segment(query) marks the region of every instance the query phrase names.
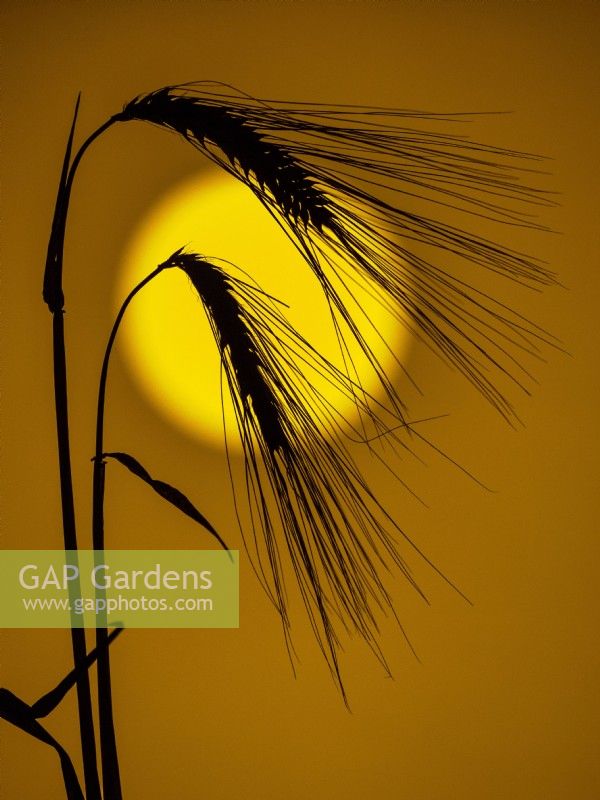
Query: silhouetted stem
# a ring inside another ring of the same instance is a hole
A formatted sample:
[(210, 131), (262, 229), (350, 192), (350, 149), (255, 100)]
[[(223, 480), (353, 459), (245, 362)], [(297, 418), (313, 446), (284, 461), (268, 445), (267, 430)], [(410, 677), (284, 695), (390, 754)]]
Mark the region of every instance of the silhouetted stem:
[[(65, 550), (77, 551), (77, 543), (69, 437), (66, 353), (64, 326), (64, 297), (62, 289), (62, 269), (66, 223), (71, 190), (76, 169), (85, 151), (94, 140), (113, 123), (111, 119), (93, 133), (80, 148), (70, 168), (69, 161), (79, 105), (78, 99), (65, 155), (48, 248), (44, 281), (44, 298), (53, 316), (53, 361), (54, 385), (64, 544)], [(80, 733), (87, 800), (101, 800), (96, 751), (89, 676), (85, 669), (78, 674), (77, 687)], [(76, 669), (85, 663), (86, 655), (85, 631), (80, 628), (72, 628), (71, 633), (74, 662)]]
[[(108, 630), (104, 627), (98, 627), (96, 631), (96, 644), (98, 651), (98, 687), (100, 738), (104, 793), (106, 800), (121, 800), (121, 793), (119, 767), (112, 704), (112, 696), (109, 649), (106, 645)], [(104, 508), (105, 462), (103, 458), (104, 423), (106, 387), (111, 353), (120, 324), (130, 303), (138, 292), (165, 268), (160, 266), (133, 289), (125, 300), (118, 313), (110, 333), (103, 361), (99, 384), (96, 430), (96, 446), (93, 473), (93, 517), (92, 526), (94, 551), (104, 551)]]
[[(66, 381), (66, 364), (63, 311), (53, 314), (54, 377), (55, 397), (63, 525), (63, 537), (65, 550), (76, 551), (77, 546), (73, 491), (69, 450), (69, 438)], [(77, 690), (80, 734), (86, 794), (87, 800), (101, 800), (100, 784), (99, 780), (89, 674), (84, 671), (77, 674)], [(85, 632), (83, 628), (71, 627), (71, 636), (75, 669), (79, 667), (85, 662), (87, 651)]]

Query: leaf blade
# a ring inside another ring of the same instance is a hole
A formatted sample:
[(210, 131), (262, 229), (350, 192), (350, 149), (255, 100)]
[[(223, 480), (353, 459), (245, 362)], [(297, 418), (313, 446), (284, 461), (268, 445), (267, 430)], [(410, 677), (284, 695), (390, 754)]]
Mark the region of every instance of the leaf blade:
[[(82, 673), (87, 670), (94, 664), (98, 657), (98, 649), (96, 646), (87, 656), (82, 666), (74, 669), (55, 687), (31, 705), (31, 711), (36, 719), (43, 718), (52, 712), (59, 704), (67, 693), (75, 684)], [(106, 641), (107, 648), (117, 636), (123, 631), (123, 627), (118, 627), (110, 633)]]
[(103, 458), (110, 458), (119, 462), (148, 485), (160, 496), (187, 516), (206, 529), (219, 543), (225, 550), (230, 551), (228, 546), (214, 527), (208, 520), (181, 491), (164, 481), (153, 478), (137, 459), (127, 453), (121, 452), (108, 452), (103, 454)]
[(12, 724), (31, 736), (53, 748), (59, 756), (66, 791), (68, 800), (84, 800), (84, 796), (71, 760), (64, 748), (58, 742), (36, 719), (30, 706), (9, 690), (2, 687), (0, 691), (0, 717)]

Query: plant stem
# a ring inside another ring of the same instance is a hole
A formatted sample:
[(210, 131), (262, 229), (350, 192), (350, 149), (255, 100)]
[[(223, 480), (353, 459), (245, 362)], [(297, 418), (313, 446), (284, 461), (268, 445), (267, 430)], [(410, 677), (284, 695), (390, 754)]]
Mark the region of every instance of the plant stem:
[[(112, 697), (109, 649), (106, 645), (108, 634), (106, 627), (97, 627), (96, 632), (96, 643), (98, 655), (97, 663), (100, 736), (104, 795), (107, 800), (121, 800), (122, 796), (112, 703)], [(119, 327), (128, 306), (138, 292), (165, 268), (161, 265), (137, 285), (126, 298), (118, 313), (110, 333), (104, 356), (99, 383), (96, 429), (96, 446), (93, 471), (93, 514), (92, 529), (94, 551), (99, 552), (104, 551), (104, 495), (105, 485), (104, 434), (104, 424), (106, 387), (111, 353)]]
[[(69, 163), (80, 98), (78, 98), (65, 154), (48, 247), (44, 280), (43, 296), (53, 316), (53, 360), (54, 386), (64, 545), (65, 550), (77, 551), (77, 540), (70, 452), (66, 354), (64, 323), (64, 297), (62, 289), (62, 270), (66, 224), (70, 195), (76, 168), (87, 148), (114, 120), (109, 120), (87, 139), (78, 152), (70, 168)], [(87, 800), (101, 800), (101, 795), (97, 761), (89, 675), (84, 668), (78, 675), (77, 688), (80, 733)], [(84, 664), (87, 653), (85, 632), (82, 628), (71, 627), (71, 635), (74, 664), (76, 668)]]
[[(62, 311), (53, 315), (54, 373), (55, 398), (63, 524), (63, 536), (65, 550), (77, 551), (77, 545), (71, 470), (69, 454), (69, 439), (66, 382), (64, 328)], [(87, 800), (101, 800), (101, 796), (97, 760), (89, 674), (85, 670), (77, 675), (77, 693), (79, 713), (79, 722), (86, 793)], [(84, 664), (87, 653), (85, 632), (83, 628), (71, 627), (71, 636), (74, 664), (76, 668)]]

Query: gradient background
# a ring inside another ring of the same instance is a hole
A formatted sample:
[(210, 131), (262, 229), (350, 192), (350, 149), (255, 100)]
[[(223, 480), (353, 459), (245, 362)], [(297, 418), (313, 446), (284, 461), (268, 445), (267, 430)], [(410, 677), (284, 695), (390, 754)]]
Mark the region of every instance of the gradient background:
[[(2, 547), (61, 547), (51, 383), (50, 316), (40, 300), (42, 269), (63, 149), (76, 93), (84, 91), (79, 133), (90, 131), (134, 95), (168, 83), (211, 78), (230, 82), (258, 96), (450, 110), (512, 110), (514, 115), (477, 121), (472, 134), (500, 144), (542, 152), (554, 158), (552, 185), (563, 194), (563, 206), (546, 219), (563, 233), (531, 243), (537, 255), (549, 259), (569, 288), (549, 291), (543, 298), (516, 292), (514, 302), (564, 339), (572, 356), (553, 355), (538, 371), (541, 386), (518, 406), (526, 428), (513, 432), (459, 379), (438, 362), (414, 350), (409, 366), (427, 394), (409, 399), (413, 418), (449, 411), (451, 417), (435, 425), (435, 440), (498, 491), (487, 494), (431, 453), (427, 468), (407, 460), (402, 472), (430, 506), (427, 510), (376, 476), (379, 491), (417, 542), (475, 601), (468, 607), (422, 564), (412, 561), (432, 604), (427, 608), (397, 580), (397, 607), (422, 661), (417, 664), (392, 624), (382, 626), (381, 640), (396, 678), (388, 681), (360, 641), (349, 641), (342, 661), (353, 712), (346, 712), (305, 625), (294, 627), (302, 664), (294, 679), (277, 622), (249, 569), (242, 567), (241, 624), (239, 631), (130, 631), (113, 649), (116, 714), (125, 798), (230, 798), (353, 800), (367, 796), (391, 800), (596, 798), (600, 792), (599, 766), (597, 445), (598, 213), (598, 4), (581, 3), (66, 2), (56, 2), (3, 3), (2, 131)], [(190, 147), (144, 124), (115, 129), (96, 146), (79, 171), (70, 220), (65, 263), (74, 470), (81, 543), (87, 542), (95, 384), (110, 320), (114, 281), (129, 232), (157, 197), (198, 168), (202, 158)], [(209, 518), (236, 540), (223, 456), (181, 436), (154, 413), (117, 359), (112, 377), (107, 445), (130, 451), (157, 474), (190, 493)], [(109, 486), (108, 540), (126, 547), (190, 547), (199, 534), (129, 477), (116, 473)], [(70, 647), (67, 631), (3, 631), (1, 682), (25, 699), (34, 700), (68, 670)], [(58, 760), (47, 747), (4, 724), (1, 798), (62, 798)], [(48, 723), (72, 754), (77, 752), (72, 696)]]

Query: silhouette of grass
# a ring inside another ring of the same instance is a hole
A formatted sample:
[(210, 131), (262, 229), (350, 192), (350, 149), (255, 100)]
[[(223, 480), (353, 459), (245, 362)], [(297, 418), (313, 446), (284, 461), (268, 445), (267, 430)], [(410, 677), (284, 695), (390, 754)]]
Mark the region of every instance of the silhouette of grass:
[[(303, 255), (325, 292), (346, 365), (346, 374), (332, 369), (292, 331), (266, 295), (194, 255), (177, 252), (170, 264), (185, 270), (203, 301), (217, 341), (232, 394), (246, 459), (245, 483), (260, 574), (288, 629), (278, 524), (317, 638), (341, 690), (336, 623), (350, 624), (377, 653), (375, 610), (391, 606), (377, 570), (391, 559), (412, 580), (396, 550), (389, 531), (403, 533), (378, 504), (339, 441), (320, 436), (306, 403), (318, 407), (331, 420), (335, 415), (285, 353), (289, 343), (347, 394), (376, 428), (375, 439), (387, 431), (358, 382), (348, 344), (352, 336), (367, 356), (402, 427), (404, 403), (365, 338), (364, 325), (372, 325), (354, 297), (354, 285), (361, 285), (436, 353), (466, 376), (507, 420), (515, 415), (507, 387), (514, 384), (527, 392), (530, 361), (541, 358), (545, 348), (560, 345), (554, 337), (490, 294), (483, 278), (485, 271), (535, 289), (557, 281), (551, 271), (536, 259), (473, 232), (473, 225), (489, 225), (502, 235), (510, 225), (532, 231), (544, 230), (533, 214), (554, 203), (551, 196), (528, 184), (539, 172), (539, 157), (473, 142), (453, 130), (469, 117), (393, 109), (257, 100), (221, 83), (195, 83), (168, 87), (137, 97), (88, 136), (71, 159), (77, 107), (65, 154), (46, 261), (43, 296), (53, 316), (54, 381), (65, 549), (77, 550), (69, 439), (62, 275), (64, 241), (71, 193), (78, 166), (92, 143), (117, 122), (145, 121), (177, 133), (250, 188)], [(118, 800), (122, 797), (112, 711), (107, 630), (97, 632), (100, 739), (105, 800)], [(101, 800), (87, 670), (79, 670), (77, 680), (80, 726), (87, 800)], [(105, 373), (102, 374), (94, 468), (94, 548), (104, 547), (103, 507), (105, 467), (102, 444)], [(176, 489), (154, 479), (137, 462), (133, 471), (171, 501), (190, 510)], [(72, 630), (75, 670), (86, 662), (84, 632)], [(6, 714), (19, 718), (18, 697), (6, 702)], [(268, 325), (278, 329), (282, 339), (269, 338)]]
[[(360, 634), (387, 670), (386, 663), (377, 643), (377, 613), (394, 611), (381, 575), (394, 564), (417, 591), (422, 594), (399, 552), (394, 533), (423, 555), (383, 508), (355, 464), (343, 437), (360, 439), (362, 434), (343, 418), (317, 388), (317, 376), (331, 384), (341, 396), (352, 397), (358, 405), (364, 420), (369, 419), (380, 432), (385, 426), (378, 403), (362, 391), (360, 399), (353, 381), (319, 354), (287, 321), (280, 310), (280, 303), (255, 286), (199, 255), (178, 250), (130, 292), (119, 312), (106, 349), (99, 396), (104, 399), (109, 360), (120, 323), (134, 296), (164, 269), (180, 268), (188, 277), (201, 300), (221, 356), (222, 368), (232, 400), (245, 459), (243, 488), (249, 525), (240, 523), (241, 532), (260, 581), (281, 617), (288, 649), (292, 653), (285, 573), (287, 564), (292, 569), (314, 633), (337, 684), (346, 700), (338, 659), (340, 626)], [(190, 502), (175, 488), (154, 480), (136, 460), (124, 453), (105, 453), (95, 459), (97, 465), (107, 456), (117, 459), (187, 514)], [(386, 440), (408, 447), (398, 441), (398, 432), (387, 428)], [(100, 431), (104, 414), (103, 401), (99, 409)], [(96, 442), (101, 454), (102, 437)]]
[[(43, 285), (43, 297), (52, 315), (53, 367), (54, 391), (64, 549), (75, 556), (78, 548), (71, 463), (68, 409), (67, 373), (64, 315), (64, 298), (62, 283), (64, 242), (69, 202), (76, 164), (83, 154), (85, 148), (80, 148), (72, 164), (71, 155), (80, 101), (80, 95), (77, 100), (63, 160), (47, 253)], [(87, 800), (102, 800), (99, 780), (90, 682), (88, 671), (81, 668), (85, 661), (86, 651), (85, 631), (75, 625), (71, 626), (71, 636), (74, 665), (78, 671), (77, 690), (79, 726)], [(101, 134), (105, 127), (101, 126), (88, 140), (88, 144)]]

